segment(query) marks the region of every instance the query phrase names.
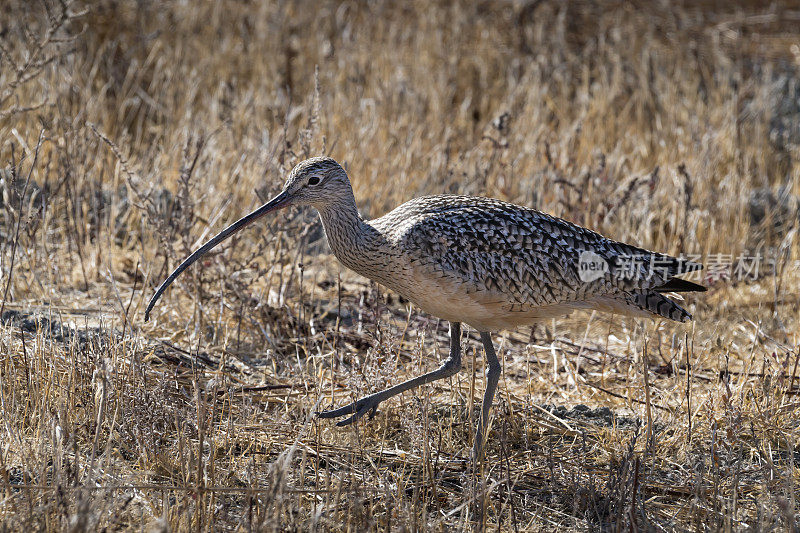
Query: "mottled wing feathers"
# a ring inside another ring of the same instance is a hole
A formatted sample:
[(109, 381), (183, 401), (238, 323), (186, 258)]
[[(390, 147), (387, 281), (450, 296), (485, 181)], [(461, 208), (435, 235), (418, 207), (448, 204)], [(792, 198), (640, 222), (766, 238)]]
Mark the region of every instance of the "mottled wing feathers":
[(520, 208), (498, 201), (480, 198), (451, 196), (421, 198), (410, 202), (413, 212), (398, 229), (398, 244), (407, 250), (417, 250), (419, 259), (431, 268), (461, 278), (467, 291), (479, 292), (490, 298), (494, 295), (501, 295), (509, 304), (544, 305), (572, 299), (569, 294), (582, 291), (576, 261), (571, 261), (570, 244), (577, 237), (554, 226), (550, 228), (546, 219), (538, 219), (536, 211), (526, 218), (521, 217)]
[[(698, 269), (699, 265), (611, 240), (595, 232), (535, 210), (488, 198), (444, 195), (418, 198), (405, 204), (374, 222), (404, 250), (415, 250), (418, 261), (443, 275), (459, 277), (467, 290), (486, 300), (504, 301), (507, 311), (523, 311), (538, 307), (573, 303), (574, 308), (586, 307), (604, 297), (611, 306), (625, 306), (682, 321), (689, 315), (670, 300), (653, 291), (699, 290), (697, 285), (672, 279), (677, 275)], [(581, 260), (594, 258), (605, 264), (605, 270), (591, 275), (581, 271)]]

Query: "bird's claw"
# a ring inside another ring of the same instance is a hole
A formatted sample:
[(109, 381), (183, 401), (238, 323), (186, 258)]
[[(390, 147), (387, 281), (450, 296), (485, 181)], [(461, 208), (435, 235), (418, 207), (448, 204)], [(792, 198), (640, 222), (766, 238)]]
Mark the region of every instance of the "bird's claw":
[(377, 412), (377, 408), (380, 403), (380, 400), (367, 396), (340, 408), (315, 413), (320, 418), (335, 418), (349, 414), (352, 415), (344, 420), (335, 423), (339, 427), (346, 426), (356, 421), (369, 412), (369, 419), (372, 420)]

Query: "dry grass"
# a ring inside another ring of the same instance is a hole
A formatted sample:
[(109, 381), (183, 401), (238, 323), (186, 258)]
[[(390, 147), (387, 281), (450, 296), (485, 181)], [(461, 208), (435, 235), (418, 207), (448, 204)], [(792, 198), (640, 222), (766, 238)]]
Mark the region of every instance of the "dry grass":
[[(0, 327), (0, 513), (3, 529), (320, 530), (799, 530), (798, 261), (800, 7), (771, 4), (575, 2), (375, 2), (158, 2), (11, 0), (0, 15), (0, 261), (3, 323)], [(474, 331), (465, 338), (466, 371), (388, 403), (374, 420), (340, 430), (312, 413), (434, 367), (446, 345), (446, 326), (342, 268), (330, 256), (313, 213), (290, 211), (246, 233), (179, 279), (145, 325), (141, 313), (154, 287), (190, 249), (279, 189), (283, 173), (303, 157), (326, 152), (347, 164), (363, 214), (375, 216), (416, 195), (443, 191), (493, 196), (543, 209), (622, 240), (673, 253), (700, 254), (708, 265), (759, 253), (765, 260), (744, 279), (706, 269), (710, 292), (691, 301), (696, 321), (687, 326), (582, 314), (497, 337), (504, 368), (485, 468), (475, 474), (465, 464), (483, 384), (482, 357)]]

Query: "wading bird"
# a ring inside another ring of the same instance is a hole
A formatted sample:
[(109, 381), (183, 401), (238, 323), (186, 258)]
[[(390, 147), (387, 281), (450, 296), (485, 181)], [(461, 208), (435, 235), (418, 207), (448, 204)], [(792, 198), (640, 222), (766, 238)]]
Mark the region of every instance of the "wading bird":
[(486, 387), (472, 451), (476, 460), (482, 456), (490, 411), (501, 370), (489, 333), (567, 314), (578, 309), (591, 309), (636, 316), (656, 316), (684, 322), (692, 316), (662, 293), (702, 291), (706, 288), (675, 276), (703, 267), (696, 264), (608, 239), (600, 234), (539, 211), (490, 198), (449, 195), (426, 196), (410, 200), (380, 218), (368, 221), (360, 216), (346, 171), (330, 157), (317, 157), (300, 162), (290, 173), (280, 194), (225, 229), (185, 259), (159, 287), (146, 308), (145, 320), (165, 289), (186, 268), (225, 239), (271, 211), (290, 206), (313, 206), (318, 212), (331, 249), (342, 265), (395, 291), (425, 311), (450, 322), (450, 355), (437, 369), (361, 399), (340, 408), (317, 413), (320, 418), (348, 417), (336, 425), (348, 425), (369, 412), (372, 417), (380, 403), (404, 391), (456, 374), (461, 368), (460, 327), (463, 322), (478, 330), (484, 347), (487, 365)]

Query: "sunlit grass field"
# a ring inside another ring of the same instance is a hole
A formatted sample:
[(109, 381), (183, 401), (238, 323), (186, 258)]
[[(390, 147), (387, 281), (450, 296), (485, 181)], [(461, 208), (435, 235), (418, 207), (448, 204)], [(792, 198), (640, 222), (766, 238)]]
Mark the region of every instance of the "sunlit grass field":
[[(800, 347), (800, 248), (800, 3), (518, 1), (484, 2), (346, 2), (6, 0), (0, 13), (0, 519), (3, 530), (290, 531), (497, 531), (797, 531), (800, 527)], [(144, 323), (143, 310), (158, 283), (196, 246), (279, 191), (287, 172), (303, 158), (323, 154), (334, 156), (348, 170), (362, 215), (374, 218), (416, 195), (447, 193), (483, 195), (531, 206), (635, 245), (701, 260), (707, 268), (689, 278), (710, 288), (683, 301), (695, 318), (686, 325), (584, 312), (494, 336), (503, 370), (484, 464), (475, 469), (468, 459), (484, 383), (484, 356), (476, 331), (465, 328), (463, 372), (384, 403), (376, 417), (341, 429), (313, 414), (435, 368), (447, 351), (447, 324), (340, 266), (330, 253), (315, 212), (291, 209), (259, 222), (181, 275)]]

